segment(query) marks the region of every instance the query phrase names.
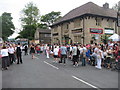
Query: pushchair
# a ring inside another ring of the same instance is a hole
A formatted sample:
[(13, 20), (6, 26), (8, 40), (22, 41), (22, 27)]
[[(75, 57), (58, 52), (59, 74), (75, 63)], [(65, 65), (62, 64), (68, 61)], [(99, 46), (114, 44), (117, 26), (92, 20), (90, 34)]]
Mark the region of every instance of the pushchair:
[(95, 66), (95, 57), (94, 56), (90, 56), (90, 65)]
[(116, 60), (116, 61), (111, 63), (111, 70), (116, 70), (120, 71), (120, 56), (118, 56)]

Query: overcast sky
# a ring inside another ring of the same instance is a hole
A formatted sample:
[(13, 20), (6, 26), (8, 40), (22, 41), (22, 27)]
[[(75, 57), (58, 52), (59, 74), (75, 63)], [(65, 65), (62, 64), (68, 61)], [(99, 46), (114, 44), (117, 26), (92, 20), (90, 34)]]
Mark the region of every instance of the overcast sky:
[(21, 10), (25, 7), (26, 4), (32, 1), (39, 9), (40, 10), (40, 14), (43, 15), (51, 12), (52, 11), (57, 11), (55, 12), (60, 11), (62, 15), (62, 16), (69, 12), (71, 10), (84, 4), (91, 1), (92, 2), (100, 6), (104, 6), (102, 5), (107, 2), (108, 4), (109, 2), (109, 7), (111, 8), (117, 3), (118, 3), (119, 0), (0, 0), (0, 15), (4, 12), (12, 13), (13, 21), (14, 24), (16, 28), (20, 29), (21, 24), (19, 18), (20, 18), (20, 14)]

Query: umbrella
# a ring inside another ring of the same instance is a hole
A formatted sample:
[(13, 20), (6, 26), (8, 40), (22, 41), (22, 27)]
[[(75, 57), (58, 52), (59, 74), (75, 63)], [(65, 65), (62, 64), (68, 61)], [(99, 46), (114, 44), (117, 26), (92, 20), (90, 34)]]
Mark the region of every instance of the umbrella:
[(117, 34), (113, 34), (113, 35), (108, 38), (108, 39), (112, 39), (114, 41), (120, 41), (120, 36)]

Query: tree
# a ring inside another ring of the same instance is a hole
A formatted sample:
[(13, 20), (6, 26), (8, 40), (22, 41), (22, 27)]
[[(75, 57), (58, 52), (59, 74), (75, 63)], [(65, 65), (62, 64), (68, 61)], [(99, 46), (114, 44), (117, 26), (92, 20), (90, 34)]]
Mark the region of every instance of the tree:
[(38, 25), (38, 28), (44, 29), (47, 29), (48, 28), (47, 24), (38, 23), (37, 27)]
[(19, 37), (30, 39), (34, 39), (34, 34), (37, 27), (37, 25), (39, 21), (40, 17), (39, 12), (39, 10), (36, 5), (31, 2), (29, 3), (28, 3), (22, 11), (23, 17), (21, 19), (22, 23), (23, 31), (22, 30), (19, 34), (21, 35)]
[(29, 2), (31, 3), (28, 3), (22, 11), (23, 15), (23, 17), (21, 19), (23, 25), (36, 25), (38, 22), (40, 18), (39, 11), (39, 10), (35, 4), (32, 3), (34, 2)]
[(61, 12), (55, 12), (53, 11), (45, 15), (41, 16), (41, 22), (45, 24), (49, 27), (51, 25), (59, 19), (61, 18), (60, 14), (61, 16)]
[(25, 25), (23, 30), (19, 33), (20, 35), (16, 38), (20, 37), (18, 38), (26, 38), (30, 40), (34, 39), (34, 35), (36, 28), (34, 25)]
[(14, 33), (15, 26), (14, 25), (12, 21), (13, 18), (11, 17), (11, 13), (4, 12), (1, 17), (2, 19), (2, 36), (3, 40), (7, 40), (7, 36), (8, 37)]
[(120, 1), (111, 8), (115, 9), (113, 10), (120, 11)]

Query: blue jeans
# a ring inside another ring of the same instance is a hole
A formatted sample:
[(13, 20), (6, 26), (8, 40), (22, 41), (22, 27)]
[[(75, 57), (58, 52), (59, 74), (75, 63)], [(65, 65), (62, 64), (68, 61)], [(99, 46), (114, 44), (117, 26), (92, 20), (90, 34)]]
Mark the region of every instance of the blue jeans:
[(85, 58), (82, 58), (82, 66), (86, 66), (86, 62)]

